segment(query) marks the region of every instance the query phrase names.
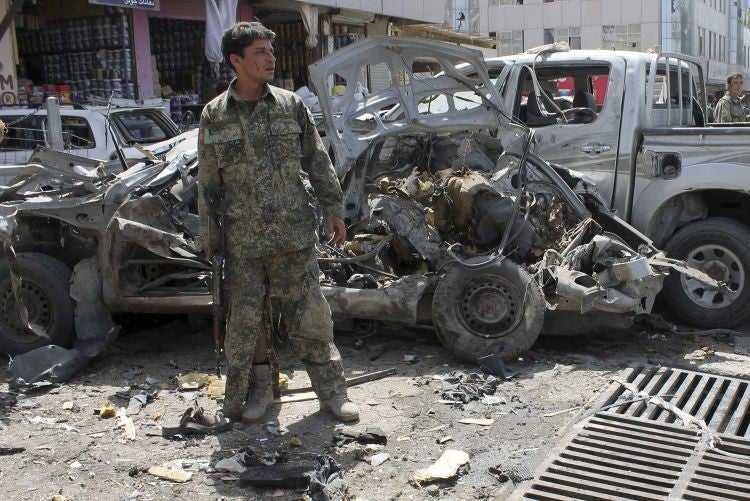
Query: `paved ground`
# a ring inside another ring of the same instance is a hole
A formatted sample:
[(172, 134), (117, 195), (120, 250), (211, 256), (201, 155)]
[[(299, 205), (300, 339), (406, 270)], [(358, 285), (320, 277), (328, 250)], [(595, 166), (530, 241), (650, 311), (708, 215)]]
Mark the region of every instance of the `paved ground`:
[[(8, 390), (6, 370), (0, 371), (0, 446), (23, 446), (25, 451), (6, 456), (0, 464), (0, 499), (50, 499), (54, 494), (70, 499), (303, 499), (304, 491), (291, 489), (260, 490), (240, 485), (235, 475), (211, 471), (216, 462), (249, 447), (257, 456), (286, 450), (290, 463), (313, 464), (316, 455), (329, 453), (342, 465), (350, 499), (502, 499), (513, 487), (511, 482), (502, 483), (487, 471), (491, 466), (521, 464), (533, 467), (599, 391), (622, 369), (643, 364), (676, 366), (746, 377), (750, 361), (750, 337), (741, 337), (733, 345), (710, 338), (684, 337), (635, 329), (573, 338), (543, 338), (528, 354), (512, 365), (520, 375), (497, 388), (498, 404), (475, 403), (459, 406), (439, 403), (443, 377), (453, 371), (476, 371), (451, 358), (430, 332), (414, 332), (384, 327), (365, 340), (346, 334), (337, 336), (349, 377), (395, 366), (397, 374), (351, 388), (351, 396), (361, 407), (361, 420), (356, 426), (380, 426), (389, 440), (382, 450), (372, 451), (356, 445), (334, 447), (331, 437), (340, 426), (329, 415), (319, 412), (314, 400), (276, 406), (266, 417), (289, 431), (281, 436), (274, 435), (261, 425), (243, 426), (220, 435), (174, 442), (159, 436), (161, 423), (176, 420), (189, 405), (190, 397), (177, 391), (175, 376), (195, 371), (211, 372), (212, 355), (208, 321), (177, 319), (161, 326), (127, 328), (105, 357), (97, 360), (67, 384), (43, 387), (21, 393)], [(135, 440), (127, 439), (116, 418), (101, 419), (93, 413), (108, 399), (118, 406), (127, 406), (127, 400), (121, 398), (146, 383), (146, 377), (158, 379), (164, 391), (132, 418), (135, 426)], [(407, 481), (414, 472), (433, 463), (447, 449), (459, 449), (469, 454), (469, 466), (456, 481), (416, 487)], [(189, 481), (180, 484), (162, 480), (141, 471), (148, 467), (176, 461), (185, 469), (197, 470)], [(292, 387), (308, 384), (301, 364), (282, 351), (282, 371), (290, 374)], [(217, 403), (198, 391), (195, 395), (206, 410), (217, 411)], [(493, 419), (491, 426), (457, 423), (462, 418)], [(390, 458), (375, 468), (366, 459), (384, 451)], [(416, 362), (404, 362), (404, 354), (416, 355)], [(290, 446), (291, 437), (297, 437), (302, 446)], [(386, 352), (371, 361), (381, 348)]]

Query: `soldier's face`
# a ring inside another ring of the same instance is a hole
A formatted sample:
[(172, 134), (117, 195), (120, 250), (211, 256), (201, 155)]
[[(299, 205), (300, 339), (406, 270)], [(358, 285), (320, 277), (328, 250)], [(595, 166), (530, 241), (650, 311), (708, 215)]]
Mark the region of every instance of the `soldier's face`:
[(730, 83), (729, 89), (729, 94), (734, 97), (741, 95), (743, 91), (744, 83), (743, 79), (739, 78), (734, 78)]
[(252, 80), (265, 83), (269, 83), (273, 81), (275, 68), (275, 60), (273, 47), (269, 40), (261, 40), (257, 39), (244, 49), (242, 57), (233, 53), (229, 58), (235, 68), (238, 78), (243, 79)]

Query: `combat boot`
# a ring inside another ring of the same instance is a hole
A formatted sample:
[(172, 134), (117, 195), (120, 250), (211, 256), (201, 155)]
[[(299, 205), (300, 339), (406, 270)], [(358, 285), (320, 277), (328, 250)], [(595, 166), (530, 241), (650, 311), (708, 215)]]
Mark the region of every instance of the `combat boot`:
[(359, 410), (357, 405), (352, 402), (345, 396), (343, 397), (335, 397), (331, 399), (320, 401), (320, 410), (331, 412), (338, 420), (346, 422), (351, 421), (355, 421), (359, 419)]
[(257, 422), (262, 420), (268, 407), (273, 402), (273, 395), (271, 383), (271, 366), (268, 364), (253, 365), (252, 375), (248, 397), (242, 411), (242, 421), (247, 422)]

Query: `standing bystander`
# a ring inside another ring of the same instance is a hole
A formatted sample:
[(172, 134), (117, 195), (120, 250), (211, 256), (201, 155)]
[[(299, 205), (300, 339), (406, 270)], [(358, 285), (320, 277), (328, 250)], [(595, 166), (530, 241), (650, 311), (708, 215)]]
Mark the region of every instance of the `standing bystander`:
[(343, 220), (342, 191), (311, 114), (297, 94), (269, 85), (274, 78), (275, 60), (272, 43), (277, 35), (257, 22), (239, 22), (225, 31), (222, 40), (222, 50), (225, 61), (233, 66), (237, 75), (226, 91), (206, 105), (201, 116), (199, 142), (199, 210), (204, 248), (209, 258), (219, 245), (207, 231), (211, 206), (221, 202), (224, 211), (229, 311), (224, 347), (228, 367), (223, 414), (233, 420), (256, 421), (262, 419), (270, 400), (270, 373), (267, 363), (252, 365), (266, 294), (278, 301), (293, 351), (304, 363), (321, 408), (345, 422), (359, 418), (358, 407), (348, 400), (346, 382), (340, 354), (333, 342), (333, 327), (330, 309), (320, 289), (315, 246), (316, 239), (313, 201), (304, 186), (300, 170), (308, 175), (324, 217), (328, 236), (338, 246), (345, 240), (346, 230)]
[(743, 122), (748, 121), (747, 115), (748, 111), (742, 102), (743, 94), (744, 79), (742, 74), (737, 73), (727, 76), (727, 90), (725, 94), (719, 101), (715, 109), (715, 121), (720, 123), (739, 122)]

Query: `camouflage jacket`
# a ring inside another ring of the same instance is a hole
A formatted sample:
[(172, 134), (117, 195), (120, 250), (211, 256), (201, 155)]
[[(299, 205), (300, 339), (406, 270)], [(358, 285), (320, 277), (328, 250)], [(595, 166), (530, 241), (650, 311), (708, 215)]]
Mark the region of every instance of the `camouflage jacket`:
[(236, 256), (253, 257), (300, 249), (312, 245), (316, 240), (313, 201), (301, 178), (301, 171), (307, 174), (325, 219), (341, 218), (343, 214), (342, 191), (329, 158), (315, 127), (312, 115), (298, 96), (291, 92), (269, 85), (255, 107), (241, 99), (234, 90), (234, 80), (228, 89), (205, 106), (201, 116), (198, 150), (199, 160), (199, 209), (201, 234), (196, 243), (206, 249), (218, 249), (214, 234), (208, 242), (209, 204), (216, 206), (223, 200), (226, 222), (226, 252)]
[(739, 98), (732, 98), (727, 92), (719, 101), (716, 106), (715, 113), (715, 121), (720, 123), (739, 122), (743, 122), (748, 121), (747, 114), (747, 110), (744, 106)]

